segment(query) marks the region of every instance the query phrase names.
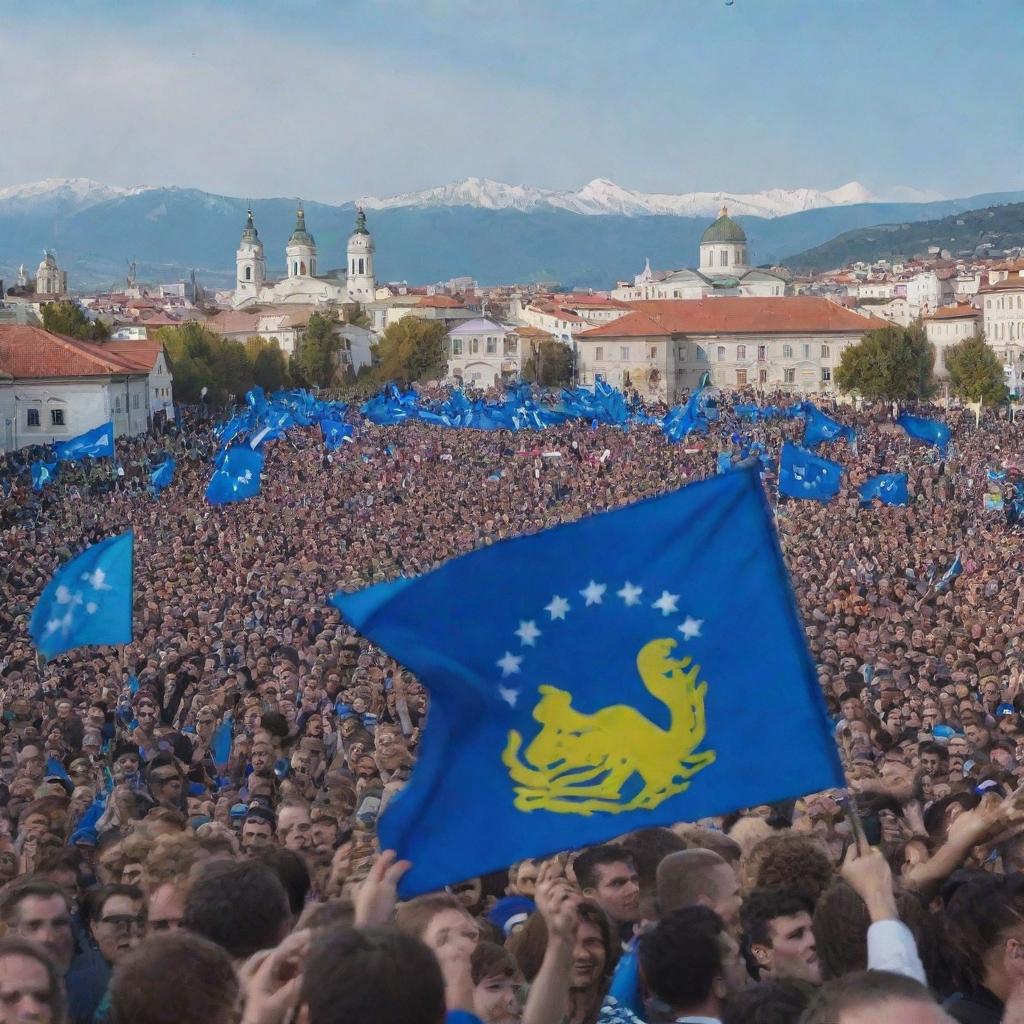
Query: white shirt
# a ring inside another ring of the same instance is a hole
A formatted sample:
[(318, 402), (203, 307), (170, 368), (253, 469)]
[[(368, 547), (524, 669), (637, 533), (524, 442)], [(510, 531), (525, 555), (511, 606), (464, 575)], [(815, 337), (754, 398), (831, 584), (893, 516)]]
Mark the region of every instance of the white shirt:
[(928, 985), (922, 963), (919, 957), (914, 937), (905, 924), (898, 920), (890, 919), (872, 923), (867, 932), (868, 969), (889, 971), (914, 979), (922, 984)]

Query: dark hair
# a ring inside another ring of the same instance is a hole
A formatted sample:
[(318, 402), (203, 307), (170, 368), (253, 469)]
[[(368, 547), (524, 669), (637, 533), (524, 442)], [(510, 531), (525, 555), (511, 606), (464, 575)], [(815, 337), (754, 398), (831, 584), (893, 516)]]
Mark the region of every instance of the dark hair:
[(800, 1024), (835, 1024), (846, 1010), (878, 1010), (891, 1000), (899, 999), (937, 1005), (927, 989), (917, 981), (903, 975), (877, 970), (870, 970), (846, 975), (825, 984), (815, 995), (800, 1020)]
[(64, 980), (59, 970), (52, 959), (41, 945), (15, 935), (0, 936), (0, 959), (9, 956), (22, 956), (36, 960), (45, 970), (47, 977), (47, 990), (46, 1001), (51, 1011), (53, 1022), (61, 1022), (65, 1020), (66, 1001)]
[(688, 1010), (706, 1001), (710, 994), (714, 980), (722, 975), (724, 951), (722, 937), (726, 926), (718, 914), (704, 906), (693, 906), (674, 911), (662, 918), (655, 927), (642, 936), (639, 943), (639, 962), (642, 975), (652, 993), (677, 1012)]
[(624, 863), (633, 866), (633, 861), (629, 852), (619, 846), (611, 844), (606, 844), (591, 847), (583, 851), (573, 862), (573, 870), (581, 890), (594, 889), (598, 883), (598, 873), (597, 869), (601, 866)]
[[(536, 912), (529, 916), (524, 926), (509, 938), (508, 947), (515, 957), (520, 971), (528, 982), (532, 982), (540, 969), (546, 949), (548, 937), (547, 927), (542, 915)], [(613, 933), (612, 926), (607, 916), (597, 903), (591, 900), (582, 900), (578, 905), (578, 914), (581, 922), (592, 924), (600, 929), (605, 953), (605, 977), (610, 979), (620, 952), (620, 945)]]
[(231, 959), (221, 947), (205, 938), (182, 930), (149, 937), (128, 955), (115, 969), (109, 987), (111, 1024), (187, 1024), (200, 1020), (213, 1024), (226, 1024), (234, 1008), (239, 986)]
[(309, 872), (302, 858), (292, 850), (274, 846), (267, 846), (253, 851), (251, 857), (256, 861), (267, 865), (279, 878), (287, 893), (292, 916), (297, 917), (302, 912), (312, 884)]
[(135, 902), (147, 903), (145, 894), (138, 886), (115, 883), (102, 886), (87, 893), (83, 908), (83, 918), (87, 924), (92, 925), (101, 918), (105, 904), (113, 897), (125, 897)]
[(741, 910), (742, 929), (748, 947), (757, 944), (771, 947), (771, 940), (769, 923), (776, 918), (795, 916), (801, 913), (811, 913), (811, 905), (802, 895), (788, 890), (762, 889), (754, 889), (744, 900)]
[(962, 988), (974, 988), (984, 983), (986, 955), (1001, 942), (1009, 929), (1019, 927), (1024, 917), (1024, 880), (1019, 876), (988, 876), (961, 885), (952, 896), (946, 908), (946, 918), (957, 980)]
[(445, 1016), (444, 982), (438, 963), (432, 952), (418, 939), (394, 929), (368, 928), (357, 931), (346, 929), (328, 929), (316, 936), (304, 969), (298, 1004), (308, 1006), (309, 1024), (346, 1024), (351, 1021), (372, 1019), (377, 1024), (441, 1024)]
[(687, 850), (690, 845), (668, 828), (652, 827), (639, 830), (627, 836), (620, 841), (619, 845), (636, 868), (640, 887), (643, 892), (652, 892), (656, 886), (657, 868), (661, 861), (670, 854)]
[(795, 832), (782, 832), (765, 838), (756, 845), (750, 857), (754, 885), (758, 888), (784, 889), (797, 893), (813, 905), (834, 879), (834, 870), (831, 860), (815, 839), (808, 835)]
[(948, 761), (949, 755), (948, 751), (944, 745), (935, 741), (929, 741), (920, 745), (918, 752), (919, 757), (927, 753), (932, 754), (936, 754), (942, 761)]
[(224, 948), (234, 958), (247, 957), (260, 950), (276, 946), (285, 936), (291, 917), (288, 895), (277, 874), (267, 865), (250, 860), (240, 861), (214, 860), (201, 865), (188, 891), (183, 919), (183, 927), (208, 938)]
[(834, 885), (821, 896), (813, 914), (813, 928), (824, 979), (828, 980), (855, 971), (864, 971), (867, 967), (867, 931), (870, 924), (870, 918), (866, 905), (853, 889), (845, 883), (841, 882)]
[(817, 988), (809, 982), (790, 978), (780, 978), (751, 986), (731, 997), (722, 1016), (722, 1024), (792, 1024), (806, 1008)]
[(486, 978), (497, 976), (513, 978), (517, 975), (518, 971), (515, 959), (509, 951), (495, 942), (483, 941), (477, 944), (471, 955), (471, 972), (474, 985), (478, 984)]
[(11, 922), (21, 902), (26, 898), (35, 897), (44, 899), (59, 896), (67, 905), (67, 898), (63, 889), (55, 883), (37, 876), (30, 875), (18, 878), (0, 888), (0, 920), (7, 925)]

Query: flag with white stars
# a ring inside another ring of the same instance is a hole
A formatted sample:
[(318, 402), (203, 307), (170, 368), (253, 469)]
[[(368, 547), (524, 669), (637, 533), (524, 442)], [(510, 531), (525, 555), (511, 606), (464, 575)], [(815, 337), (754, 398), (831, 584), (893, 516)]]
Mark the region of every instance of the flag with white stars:
[(114, 437), (114, 427), (112, 422), (108, 422), (66, 441), (55, 443), (54, 448), (58, 462), (75, 461), (88, 457), (111, 457), (115, 456)]
[(842, 774), (771, 519), (756, 470), (739, 469), (655, 499), (478, 550), (419, 578), (398, 580), (331, 598), (347, 620), (417, 674), (431, 692), (431, 703), (419, 761), (409, 784), (392, 802), (380, 825), (381, 843), (414, 862), (401, 887), (406, 897), (534, 857), (591, 844), (641, 827), (694, 820), (842, 784)]
[(788, 497), (828, 502), (840, 492), (843, 468), (839, 463), (816, 455), (807, 449), (786, 440), (783, 446), (780, 460), (779, 493)]
[(129, 532), (93, 545), (58, 569), (40, 597), (29, 624), (29, 631), (37, 649), (48, 659), (77, 647), (126, 644), (132, 641), (133, 564), (133, 533)]
[(247, 499), (259, 493), (261, 484), (261, 475), (264, 462), (264, 456), (262, 450), (252, 450), (245, 446), (235, 446), (221, 450), (216, 457), (215, 469), (206, 491), (206, 500), (213, 505), (224, 504)]

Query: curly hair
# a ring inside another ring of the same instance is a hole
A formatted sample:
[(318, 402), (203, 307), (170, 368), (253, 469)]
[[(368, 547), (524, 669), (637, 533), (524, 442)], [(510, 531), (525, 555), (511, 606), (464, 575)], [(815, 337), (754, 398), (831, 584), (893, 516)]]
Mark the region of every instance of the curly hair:
[(813, 905), (834, 879), (834, 871), (831, 859), (816, 840), (809, 836), (792, 832), (784, 832), (767, 837), (755, 846), (744, 858), (743, 876), (750, 879), (753, 888), (784, 889), (801, 895)]
[(152, 842), (145, 860), (146, 877), (151, 891), (164, 882), (187, 875), (193, 866), (200, 858), (202, 852), (199, 843), (191, 833), (177, 833), (157, 836)]

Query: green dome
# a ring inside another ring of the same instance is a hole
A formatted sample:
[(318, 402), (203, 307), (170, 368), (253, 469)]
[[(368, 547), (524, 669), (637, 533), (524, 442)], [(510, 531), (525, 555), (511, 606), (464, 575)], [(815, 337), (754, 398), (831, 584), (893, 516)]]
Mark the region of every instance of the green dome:
[(304, 245), (311, 246), (315, 245), (315, 241), (312, 235), (307, 232), (305, 224), (303, 208), (300, 206), (297, 211), (297, 217), (296, 226), (288, 242), (289, 245)]
[(717, 220), (706, 229), (701, 238), (701, 244), (714, 243), (746, 243), (747, 239), (743, 229), (727, 215), (727, 209), (723, 207)]

